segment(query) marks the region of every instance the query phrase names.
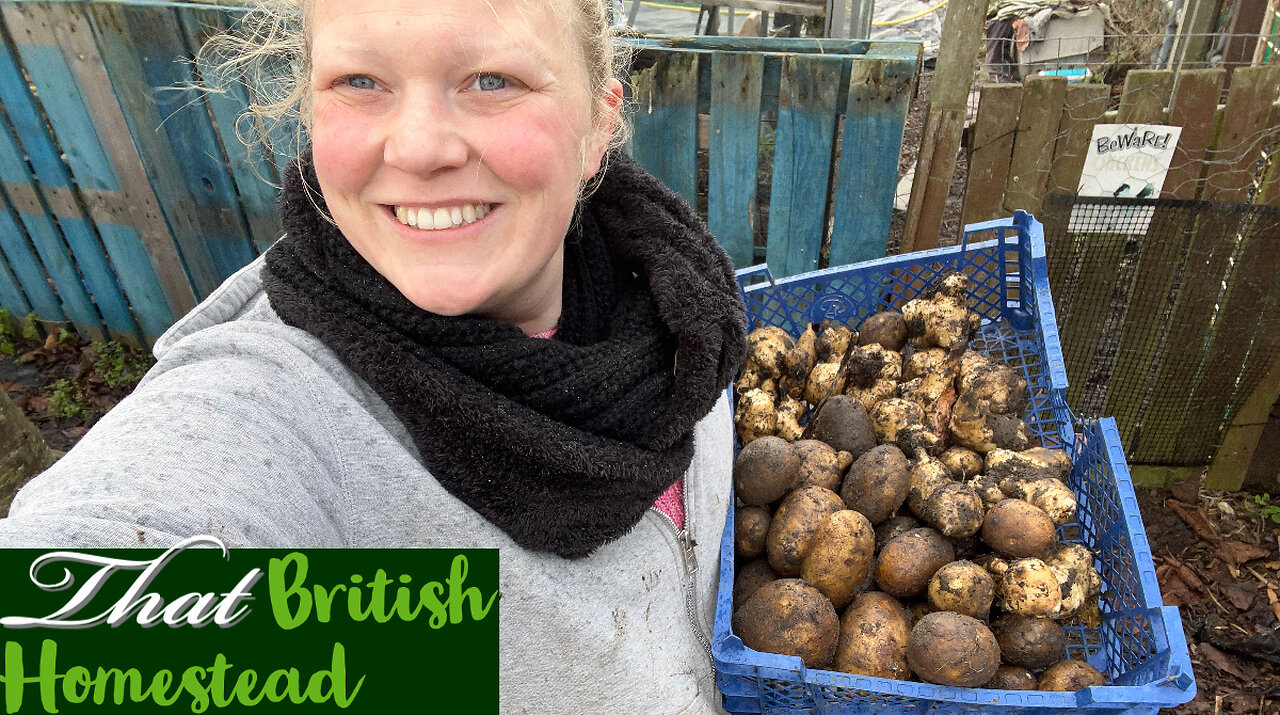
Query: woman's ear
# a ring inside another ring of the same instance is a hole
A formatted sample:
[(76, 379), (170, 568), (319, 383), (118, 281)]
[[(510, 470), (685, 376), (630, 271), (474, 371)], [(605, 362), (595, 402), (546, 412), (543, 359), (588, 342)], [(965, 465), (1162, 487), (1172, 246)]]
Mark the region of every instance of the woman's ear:
[(599, 171), (603, 157), (609, 148), (618, 126), (622, 119), (622, 110), (624, 98), (623, 85), (615, 78), (609, 78), (602, 96), (598, 98), (598, 110), (596, 114), (594, 130), (588, 137), (584, 148), (583, 181), (589, 180)]

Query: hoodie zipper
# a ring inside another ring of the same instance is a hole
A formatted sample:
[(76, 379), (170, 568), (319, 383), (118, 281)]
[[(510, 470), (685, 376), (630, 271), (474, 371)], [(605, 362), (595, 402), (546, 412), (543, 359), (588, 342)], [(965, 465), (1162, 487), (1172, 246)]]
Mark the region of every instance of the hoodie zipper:
[[(717, 673), (712, 655), (711, 643), (699, 621), (696, 604), (696, 595), (698, 566), (694, 542), (688, 529), (682, 530), (677, 527), (672, 517), (655, 507), (649, 507), (655, 512), (668, 524), (675, 535), (681, 550), (683, 572), (682, 579), (685, 593), (686, 615), (711, 665), (713, 686), (716, 681)], [(682, 486), (682, 497), (686, 511), (686, 526), (691, 522), (687, 497), (688, 481), (687, 476)]]

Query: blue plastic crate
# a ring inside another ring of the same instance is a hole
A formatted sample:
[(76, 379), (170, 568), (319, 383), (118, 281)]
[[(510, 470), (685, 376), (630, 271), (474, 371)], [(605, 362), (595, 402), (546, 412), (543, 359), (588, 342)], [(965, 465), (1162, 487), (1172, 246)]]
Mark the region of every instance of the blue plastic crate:
[[(1163, 606), (1148, 544), (1114, 420), (1106, 419), (1086, 425), (1077, 424), (1065, 403), (1066, 378), (1049, 289), (1042, 228), (1030, 215), (1019, 211), (1013, 218), (966, 227), (963, 245), (809, 273), (775, 281), (759, 269), (739, 272), (743, 283), (764, 276), (764, 282), (743, 288), (751, 326), (776, 325), (798, 335), (806, 324), (828, 318), (854, 324), (880, 309), (898, 308), (929, 286), (940, 273), (959, 269), (974, 281), (971, 305), (984, 317), (981, 333), (970, 345), (1020, 371), (1033, 394), (1026, 420), (1033, 433), (1047, 446), (1069, 448), (1074, 458), (1069, 482), (1079, 498), (1076, 522), (1061, 528), (1062, 541), (1082, 543), (1094, 551), (1103, 583), (1100, 627), (1067, 626), (1068, 656), (1085, 659), (1107, 675), (1111, 684), (1070, 693), (956, 688), (806, 669), (797, 657), (763, 653), (746, 648), (731, 629), (734, 556), (732, 507), (722, 537), (720, 579), (712, 650), (725, 709), (735, 713), (915, 713), (964, 714), (1149, 713), (1189, 701), (1195, 695), (1195, 684), (1178, 609)], [(994, 233), (995, 240), (971, 245), (970, 238)]]

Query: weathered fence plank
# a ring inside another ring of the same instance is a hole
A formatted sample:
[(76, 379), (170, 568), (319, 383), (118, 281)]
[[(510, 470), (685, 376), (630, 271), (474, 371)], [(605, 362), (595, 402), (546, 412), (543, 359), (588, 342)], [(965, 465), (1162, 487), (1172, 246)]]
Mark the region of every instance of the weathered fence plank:
[(766, 252), (767, 262), (783, 276), (818, 269), (821, 244), (826, 226), (826, 211), (840, 80), (844, 61), (838, 57), (806, 56), (788, 56), (784, 61), (776, 131)]
[(1211, 163), (1206, 172), (1203, 198), (1207, 200), (1245, 202), (1254, 177), (1248, 168), (1253, 166), (1263, 147), (1262, 137), (1265, 132), (1272, 104), (1280, 90), (1280, 64), (1261, 67), (1241, 67), (1233, 71), (1220, 137), (1211, 154)]
[(972, 130), (968, 176), (961, 221), (966, 225), (1000, 218), (1002, 202), (1006, 187), (1009, 166), (1016, 135), (1018, 111), (1021, 102), (1022, 84), (989, 84), (981, 88), (977, 115)]
[(869, 54), (866, 60), (855, 64), (851, 71), (843, 130), (843, 142), (833, 206), (834, 215), (829, 261), (834, 266), (884, 257), (890, 225), (902, 136), (902, 120), (910, 101), (915, 72), (914, 66), (900, 60), (878, 59)]
[(82, 9), (68, 4), (26, 4), (0, 6), (28, 75), (36, 86), (47, 117), (101, 237), (112, 264), (130, 300), (137, 321), (147, 340), (153, 340), (181, 314), (193, 307), (196, 299), (133, 143)]
[(1161, 195), (1169, 198), (1194, 199), (1198, 196), (1205, 167), (1204, 163), (1222, 88), (1226, 75), (1225, 69), (1186, 70), (1179, 75), (1171, 101), (1169, 120), (1171, 125), (1183, 127)]
[(44, 270), (38, 258), (8, 201), (0, 197), (0, 249), (16, 273), (24, 294), (32, 308), (43, 318), (60, 321), (65, 320), (65, 314), (57, 297), (44, 276)]
[(1263, 222), (1272, 228), (1268, 230), (1242, 229), (1245, 239), (1238, 248), (1225, 284), (1226, 288), (1212, 326), (1213, 332), (1205, 348), (1193, 389), (1187, 391), (1186, 406), (1181, 412), (1182, 426), (1178, 432), (1173, 459), (1174, 463), (1188, 463), (1211, 451), (1221, 434), (1209, 425), (1221, 424), (1239, 377), (1255, 377), (1269, 366), (1249, 365), (1258, 362), (1260, 354), (1252, 351), (1254, 339), (1269, 344), (1276, 336), (1258, 333), (1267, 321), (1262, 319), (1269, 302), (1276, 301), (1277, 278), (1280, 274), (1280, 250), (1276, 250), (1277, 228), (1280, 228), (1280, 217), (1250, 216), (1244, 220)]
[(1066, 94), (1067, 82), (1065, 78), (1032, 76), (1025, 81), (1023, 95), (1018, 117), (1017, 134), (1010, 163), (1004, 202), (1004, 209), (1010, 213), (1017, 210), (1024, 210), (1035, 215), (1040, 214), (1047, 187), (1052, 154), (1044, 149), (1053, 145), (1058, 134)]
[[(1093, 128), (1104, 119), (1110, 89), (1105, 85), (1080, 84), (1067, 86), (1053, 148), (1052, 161), (1045, 187), (1045, 197), (1057, 194), (1072, 195), (1077, 192)], [(1068, 272), (1078, 259), (1073, 255), (1086, 244), (1070, 240), (1050, 240), (1046, 248), (1049, 265), (1051, 286), (1069, 287)], [(1065, 226), (1070, 214), (1070, 207), (1041, 200), (1040, 215), (1047, 236), (1060, 235), (1059, 226)], [(1062, 310), (1069, 308), (1069, 296), (1064, 296)]]
[(1114, 236), (1093, 234), (1084, 238), (1078, 274), (1075, 281), (1073, 295), (1067, 316), (1062, 320), (1060, 331), (1069, 378), (1069, 384), (1066, 395), (1069, 404), (1078, 408), (1090, 377), (1090, 371), (1099, 338), (1105, 326), (1104, 316), (1097, 314), (1096, 307), (1109, 305), (1114, 292), (1124, 249), (1124, 240)]
[(1163, 124), (1165, 111), (1173, 81), (1172, 72), (1167, 70), (1130, 70), (1126, 75), (1123, 93), (1117, 116), (1117, 124)]
[(707, 214), (708, 228), (726, 250), (736, 267), (743, 268), (753, 264), (757, 188), (760, 148), (761, 100), (764, 60), (761, 54), (741, 53), (717, 53), (711, 59), (711, 101), (708, 169)]
[(32, 312), (32, 308), (12, 271), (6, 262), (0, 260), (0, 307), (9, 311), (11, 315), (20, 317), (25, 316)]
[(18, 145), (38, 180), (29, 185), (38, 186), (40, 195), (59, 226), (110, 336), (136, 344), (141, 336), (139, 330), (96, 233), (85, 217), (69, 176), (43, 116), (33, 97), (9, 44), (0, 35), (0, 101), (18, 140)]
[(697, 206), (697, 107), (698, 53), (694, 51), (672, 52), (659, 60), (655, 66), (638, 74), (635, 80), (635, 100), (637, 107), (634, 117), (632, 156), (642, 165), (680, 195), (696, 210)]
[[(1241, 488), (1261, 439), (1273, 406), (1280, 397), (1280, 357), (1276, 357), (1268, 371), (1234, 417), (1210, 466), (1205, 481), (1205, 488), (1215, 490), (1237, 490)], [(1280, 348), (1280, 338), (1272, 346), (1272, 352)]]

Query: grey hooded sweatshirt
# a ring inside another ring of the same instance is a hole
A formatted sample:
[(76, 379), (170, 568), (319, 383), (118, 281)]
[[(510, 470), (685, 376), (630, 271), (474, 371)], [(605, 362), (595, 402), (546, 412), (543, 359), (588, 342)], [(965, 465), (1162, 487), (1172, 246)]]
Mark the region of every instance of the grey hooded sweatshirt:
[(233, 547), (495, 548), (499, 550), (500, 705), (503, 713), (720, 713), (709, 650), (719, 565), (719, 538), (725, 522), (732, 468), (732, 422), (726, 398), (695, 427), (695, 454), (685, 478), (686, 532), (678, 532), (670, 518), (652, 508), (628, 534), (578, 561), (527, 551), (443, 488), (419, 462), (410, 437), (382, 400), (315, 337), (280, 321), (260, 286), (261, 258), (231, 277), (210, 297), (166, 332), (153, 348), (158, 361), (133, 393), (109, 413), (64, 458), (30, 483), (15, 497), (9, 519), (0, 520), (0, 547), (167, 547), (190, 535), (211, 534)]

